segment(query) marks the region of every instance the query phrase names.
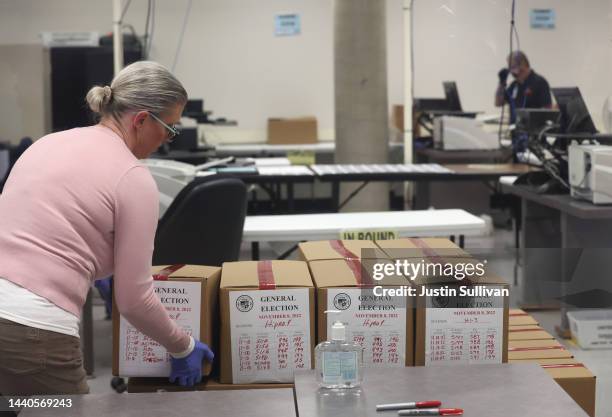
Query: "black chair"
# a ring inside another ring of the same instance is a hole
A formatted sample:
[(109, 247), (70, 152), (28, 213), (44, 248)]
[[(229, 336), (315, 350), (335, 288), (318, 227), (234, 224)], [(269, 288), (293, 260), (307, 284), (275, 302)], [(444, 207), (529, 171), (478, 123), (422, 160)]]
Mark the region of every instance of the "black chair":
[(158, 224), (153, 257), (153, 265), (180, 264), (194, 264), (216, 266), (221, 266), (223, 262), (238, 260), (247, 205), (247, 192), (245, 184), (237, 178), (219, 175), (198, 178), (187, 185), (176, 197)]

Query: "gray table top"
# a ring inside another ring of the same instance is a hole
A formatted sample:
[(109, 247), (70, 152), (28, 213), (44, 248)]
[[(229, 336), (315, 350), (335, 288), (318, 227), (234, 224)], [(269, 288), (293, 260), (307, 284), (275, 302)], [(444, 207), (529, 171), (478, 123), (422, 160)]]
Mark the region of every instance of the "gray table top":
[(569, 214), (576, 217), (586, 219), (607, 219), (612, 218), (612, 205), (595, 205), (587, 201), (579, 200), (573, 198), (568, 194), (537, 194), (534, 187), (522, 185), (502, 185), (502, 191), (513, 194), (525, 199)]
[(296, 374), (295, 385), (299, 417), (321, 416), (345, 417), (394, 417), (398, 414), (392, 411), (375, 412), (376, 404), (432, 400), (441, 400), (443, 407), (464, 409), (464, 417), (586, 417), (587, 415), (538, 364), (504, 364), (502, 365), (481, 365), (442, 367), (422, 367), (383, 369), (371, 369), (366, 371), (361, 394), (333, 395), (318, 388), (313, 371), (301, 371)]
[(18, 415), (22, 417), (74, 417), (78, 416), (115, 417), (183, 417), (187, 416), (210, 417), (237, 417), (241, 416), (258, 417), (292, 417), (296, 416), (292, 389), (269, 389), (168, 393), (170, 392), (135, 394), (94, 394), (63, 397), (72, 399), (73, 404), (72, 408), (39, 409), (25, 409)]

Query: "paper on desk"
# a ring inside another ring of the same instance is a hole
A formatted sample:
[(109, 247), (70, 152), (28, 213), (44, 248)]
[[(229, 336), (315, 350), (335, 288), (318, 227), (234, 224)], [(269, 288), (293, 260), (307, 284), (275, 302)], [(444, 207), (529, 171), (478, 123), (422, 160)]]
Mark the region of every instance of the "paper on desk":
[[(153, 377), (167, 377), (170, 373), (170, 357), (165, 348), (155, 341), (142, 333), (130, 324), (125, 318), (121, 315), (119, 333), (119, 374), (123, 376), (136, 377), (142, 376)], [(184, 330), (196, 339), (200, 339), (201, 282), (173, 281), (154, 281), (155, 290), (171, 318)], [(165, 288), (166, 292), (162, 292)]]
[(307, 175), (312, 176), (313, 174), (309, 168), (305, 166), (258, 166), (257, 169), (260, 175), (273, 176), (288, 176)]
[(327, 307), (337, 309), (341, 313), (327, 318), (327, 334), (330, 335), (333, 322), (340, 319), (346, 326), (346, 340), (360, 345), (364, 348), (363, 361), (365, 367), (405, 367), (406, 337), (406, 297), (379, 297), (374, 301), (365, 300), (361, 298), (367, 292), (360, 289), (342, 288), (329, 288), (327, 292)]

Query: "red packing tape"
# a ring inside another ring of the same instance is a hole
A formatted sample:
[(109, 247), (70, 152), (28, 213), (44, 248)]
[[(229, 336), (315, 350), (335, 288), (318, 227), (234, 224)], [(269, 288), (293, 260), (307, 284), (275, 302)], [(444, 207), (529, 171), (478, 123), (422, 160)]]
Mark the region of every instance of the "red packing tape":
[(511, 352), (530, 351), (537, 350), (550, 350), (559, 349), (564, 350), (566, 349), (562, 346), (549, 346), (545, 347), (533, 347), (513, 348), (508, 348), (508, 351)]
[(340, 254), (347, 264), (351, 270), (356, 281), (357, 286), (362, 287), (372, 287), (374, 284), (371, 277), (367, 274), (363, 278), (362, 273), (361, 262), (358, 256), (353, 253), (345, 247), (341, 240), (330, 240), (330, 245), (336, 252)]
[(524, 316), (529, 316), (529, 314), (527, 313), (512, 313), (508, 315), (510, 316), (508, 317)]
[[(429, 260), (437, 263), (444, 264), (444, 258), (437, 254), (432, 248), (428, 246), (426, 242), (419, 238), (409, 238), (410, 241), (416, 246), (421, 249), (426, 256)], [(468, 285), (473, 285), (472, 281), (467, 277), (460, 281)]]
[(559, 368), (585, 368), (585, 365), (581, 363), (577, 363), (575, 364), (550, 364), (540, 365), (544, 368), (552, 369)]
[(523, 332), (540, 331), (544, 331), (544, 329), (539, 328), (537, 329), (523, 329), (509, 330), (509, 332)]
[(257, 265), (257, 271), (259, 283), (259, 289), (264, 290), (275, 289), (276, 287), (272, 266), (272, 263), (269, 259), (264, 261), (259, 261)]
[(177, 271), (186, 265), (184, 264), (176, 264), (167, 267), (160, 271), (156, 274), (153, 275), (153, 279), (156, 280), (163, 281), (167, 281), (170, 275)]

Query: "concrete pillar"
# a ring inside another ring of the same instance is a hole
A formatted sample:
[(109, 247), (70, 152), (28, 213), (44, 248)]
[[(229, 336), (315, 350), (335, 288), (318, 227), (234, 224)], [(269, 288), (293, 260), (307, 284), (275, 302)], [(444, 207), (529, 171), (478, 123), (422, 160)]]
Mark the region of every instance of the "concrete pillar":
[[(384, 0), (334, 0), (334, 54), (335, 102), (335, 135), (336, 145), (335, 162), (340, 164), (353, 163), (386, 163), (388, 156), (389, 127), (387, 89), (386, 46), (386, 17)], [(389, 183), (369, 183), (342, 211), (376, 211), (388, 209), (389, 191)], [(341, 188), (341, 201), (360, 184), (354, 183), (344, 183)]]

